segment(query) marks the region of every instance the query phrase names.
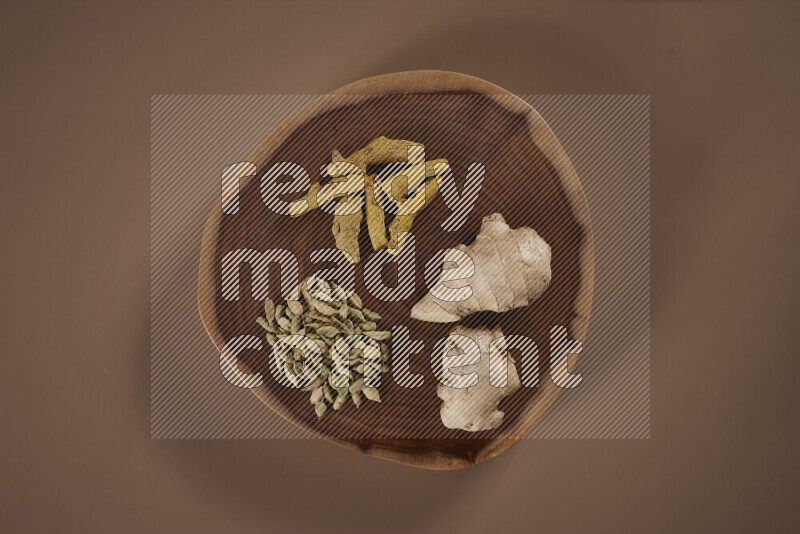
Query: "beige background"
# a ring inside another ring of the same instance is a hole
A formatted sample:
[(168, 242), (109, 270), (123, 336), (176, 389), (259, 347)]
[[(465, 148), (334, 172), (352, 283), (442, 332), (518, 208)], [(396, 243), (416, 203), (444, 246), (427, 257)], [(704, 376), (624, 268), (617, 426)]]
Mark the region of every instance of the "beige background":
[[(800, 4), (785, 2), (586, 2), (582, 3), (426, 2), (129, 2), (7, 2), (0, 6), (4, 183), (2, 206), (4, 368), (0, 374), (2, 410), (0, 529), (5, 532), (168, 532), (481, 531), (501, 526), (543, 532), (786, 532), (797, 530), (798, 427), (795, 412), (797, 273), (798, 119)], [(150, 441), (149, 436), (149, 102), (154, 93), (321, 93), (368, 75), (416, 68), (436, 68), (476, 74), (519, 94), (652, 93), (652, 436), (650, 440), (529, 440), (484, 465), (452, 473), (427, 472), (383, 462), (317, 441)]]

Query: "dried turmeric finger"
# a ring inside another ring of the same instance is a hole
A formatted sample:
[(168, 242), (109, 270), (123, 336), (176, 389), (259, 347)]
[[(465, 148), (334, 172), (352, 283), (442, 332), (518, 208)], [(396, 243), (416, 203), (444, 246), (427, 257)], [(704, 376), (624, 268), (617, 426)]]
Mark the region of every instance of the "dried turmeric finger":
[(298, 217), (338, 197), (345, 196), (363, 189), (363, 177), (359, 174), (353, 174), (334, 178), (328, 183), (323, 186), (318, 181), (311, 185), (307, 194), (290, 204), (289, 209), (289, 214), (293, 217)]
[(416, 164), (404, 170), (399, 172), (390, 178), (382, 182), (379, 186), (386, 196), (398, 205), (407, 199), (410, 193), (416, 191), (424, 180), (444, 173), (450, 169), (447, 159), (437, 159)]
[[(313, 183), (307, 194), (290, 204), (289, 212), (292, 217), (299, 217), (337, 197), (363, 189), (363, 183), (367, 165), (390, 163), (401, 163), (409, 161), (421, 165), (424, 159), (424, 145), (410, 141), (389, 139), (385, 137), (379, 137), (372, 141), (365, 147), (352, 154), (349, 158), (345, 158), (335, 149), (332, 153), (332, 163), (328, 166), (326, 172), (335, 179), (324, 186), (319, 182)], [(447, 160), (436, 160), (425, 165), (425, 176), (433, 176), (433, 164)], [(347, 177), (346, 183), (337, 182), (336, 178)], [(406, 175), (414, 173), (413, 169), (405, 171)], [(421, 171), (417, 171), (420, 175), (419, 181), (423, 180)], [(338, 187), (331, 187), (333, 183), (338, 183)]]
[(386, 236), (385, 213), (383, 209), (376, 201), (374, 191), (374, 179), (375, 175), (365, 176), (364, 188), (365, 194), (365, 210), (368, 230), (372, 246), (375, 251), (383, 249), (387, 247), (388, 241)]
[(317, 196), (321, 187), (320, 182), (314, 182), (310, 187), (308, 192), (301, 198), (292, 202), (289, 207), (289, 213), (291, 217), (298, 217), (318, 207)]
[(416, 215), (424, 209), (431, 203), (438, 193), (442, 178), (438, 176), (429, 180), (424, 183), (424, 195), (422, 190), (418, 190), (417, 195), (398, 205), (398, 212), (389, 227), (389, 239), (388, 252), (394, 255), (399, 254), (415, 219)]
[(400, 163), (409, 161), (410, 156), (418, 155), (420, 162), (424, 156), (424, 145), (411, 141), (396, 139), (390, 139), (382, 136), (375, 139), (361, 149), (355, 152), (349, 157), (344, 160), (354, 164), (366, 171), (366, 166), (371, 165), (394, 163)]
[(361, 208), (364, 199), (357, 195), (350, 195), (349, 197), (341, 199), (337, 206), (332, 225), (332, 230), (337, 248), (343, 251), (352, 263), (358, 263), (360, 260), (360, 255), (358, 239), (361, 223), (363, 216)]

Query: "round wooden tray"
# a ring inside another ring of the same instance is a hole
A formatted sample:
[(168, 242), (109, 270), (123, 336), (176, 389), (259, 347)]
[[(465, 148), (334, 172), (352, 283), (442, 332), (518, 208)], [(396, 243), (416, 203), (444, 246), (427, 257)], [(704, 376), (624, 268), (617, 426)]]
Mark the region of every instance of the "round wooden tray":
[[(262, 202), (258, 186), (262, 172), (278, 161), (292, 161), (303, 166), (315, 181), (317, 169), (329, 161), (332, 148), (348, 155), (378, 136), (415, 140), (426, 145), (426, 159), (447, 158), (460, 188), (470, 163), (484, 163), (486, 171), (483, 187), (468, 221), (456, 231), (446, 232), (440, 226), (450, 211), (439, 196), (415, 221), (417, 280), (415, 295), (401, 302), (375, 302), (363, 286), (362, 267), (371, 251), (365, 227), (360, 240), (362, 261), (357, 265), (356, 288), (368, 307), (382, 314), (381, 328), (397, 324), (408, 326), (412, 338), (424, 341), (426, 350), (412, 358), (412, 372), (425, 374), (425, 385), (411, 391), (386, 379), (381, 387), (382, 404), (369, 403), (369, 426), (353, 405), (317, 420), (304, 393), (286, 389), (272, 380), (266, 365), (268, 351), (241, 356), (239, 367), (264, 373), (265, 384), (252, 390), (265, 404), (292, 423), (336, 443), (381, 458), (430, 469), (453, 469), (472, 465), (496, 456), (524, 436), (550, 407), (560, 390), (548, 377), (548, 331), (553, 324), (567, 327), (571, 339), (583, 340), (586, 334), (593, 286), (593, 244), (588, 209), (577, 175), (555, 136), (535, 110), (514, 95), (490, 83), (470, 76), (442, 71), (410, 71), (360, 80), (313, 101), (288, 116), (257, 146), (249, 158), (260, 170), (254, 179), (244, 179), (240, 187), (240, 212), (223, 216), (219, 201), (210, 214), (204, 231), (199, 269), (199, 309), (204, 324), (215, 345), (221, 349), (227, 340), (243, 334), (264, 335), (255, 321), (262, 304), (248, 297), (233, 302), (222, 299), (220, 288), (221, 257), (236, 248), (290, 249), (299, 260), (301, 278), (320, 267), (309, 262), (310, 251), (333, 247), (331, 216), (318, 210), (295, 220), (272, 212)], [(553, 278), (543, 297), (526, 307), (501, 314), (479, 313), (461, 321), (468, 326), (501, 324), (505, 334), (524, 334), (534, 339), (539, 347), (539, 385), (535, 388), (523, 388), (500, 404), (506, 415), (500, 429), (475, 434), (443, 428), (430, 365), (431, 348), (454, 326), (412, 321), (408, 311), (427, 291), (423, 279), (424, 262), (437, 250), (474, 240), (484, 215), (501, 212), (511, 227), (531, 226), (551, 245)], [(272, 299), (280, 299), (277, 272), (269, 283)], [(249, 287), (250, 277), (242, 271), (241, 286)]]

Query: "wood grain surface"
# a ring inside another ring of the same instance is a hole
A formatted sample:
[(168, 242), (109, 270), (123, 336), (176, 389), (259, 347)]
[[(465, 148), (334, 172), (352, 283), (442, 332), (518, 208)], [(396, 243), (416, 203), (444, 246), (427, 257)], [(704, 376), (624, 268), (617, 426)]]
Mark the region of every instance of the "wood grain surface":
[[(469, 165), (479, 161), (487, 167), (483, 187), (468, 221), (454, 232), (445, 232), (440, 225), (450, 212), (440, 196), (417, 218), (412, 229), (416, 243), (416, 289), (413, 296), (400, 302), (378, 302), (369, 295), (362, 280), (363, 265), (372, 252), (365, 227), (359, 240), (362, 258), (356, 269), (356, 290), (367, 306), (384, 316), (379, 326), (406, 325), (413, 339), (424, 341), (425, 351), (411, 358), (411, 372), (424, 374), (424, 385), (415, 389), (402, 388), (387, 377), (381, 387), (382, 403), (342, 409), (317, 421), (306, 394), (285, 388), (270, 378), (267, 351), (242, 354), (239, 367), (265, 374), (265, 384), (252, 390), (270, 408), (300, 427), (339, 444), (381, 458), (430, 469), (454, 469), (476, 464), (503, 452), (528, 432), (555, 400), (559, 390), (548, 377), (548, 329), (555, 324), (567, 327), (571, 339), (584, 340), (590, 311), (593, 279), (593, 243), (588, 210), (575, 170), (550, 129), (531, 107), (501, 88), (474, 77), (443, 71), (410, 71), (364, 79), (319, 98), (291, 114), (255, 148), (249, 159), (260, 171), (253, 179), (242, 179), (239, 214), (222, 216), (219, 201), (210, 212), (203, 237), (199, 271), (198, 305), (205, 328), (219, 349), (232, 337), (245, 334), (263, 335), (255, 321), (262, 305), (247, 295), (236, 302), (223, 300), (220, 289), (221, 258), (235, 248), (286, 248), (298, 257), (301, 278), (319, 267), (308, 260), (312, 250), (332, 247), (331, 216), (318, 210), (295, 220), (272, 212), (262, 202), (259, 186), (260, 174), (276, 162), (293, 161), (308, 170), (313, 182), (321, 165), (329, 162), (332, 148), (348, 155), (379, 135), (423, 142), (427, 159), (447, 158), (460, 188)], [(502, 314), (480, 313), (461, 321), (469, 326), (501, 324), (504, 334), (524, 334), (535, 340), (539, 348), (539, 382), (536, 388), (524, 388), (500, 404), (506, 418), (497, 430), (476, 433), (448, 430), (441, 424), (430, 357), (432, 346), (455, 325), (423, 323), (409, 318), (409, 308), (427, 292), (422, 275), (426, 260), (439, 249), (473, 241), (484, 215), (501, 212), (511, 227), (532, 226), (552, 247), (553, 280), (543, 297), (524, 308)], [(278, 270), (270, 272), (270, 297), (279, 299)], [(241, 287), (249, 287), (250, 275), (242, 268)], [(384, 279), (389, 286), (397, 275), (387, 268)]]

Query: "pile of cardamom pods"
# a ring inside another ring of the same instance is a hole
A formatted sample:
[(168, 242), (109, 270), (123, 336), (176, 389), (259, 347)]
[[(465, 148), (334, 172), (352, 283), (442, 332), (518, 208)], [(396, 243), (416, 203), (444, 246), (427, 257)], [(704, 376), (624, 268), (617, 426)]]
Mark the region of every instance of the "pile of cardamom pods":
[(311, 400), (318, 418), (325, 414), (330, 403), (335, 411), (341, 409), (349, 398), (359, 408), (364, 398), (380, 403), (380, 397), (377, 387), (381, 373), (388, 372), (389, 351), (385, 341), (389, 339), (391, 332), (377, 330), (377, 323), (381, 318), (379, 314), (365, 308), (357, 294), (347, 291), (337, 284), (313, 276), (303, 280), (285, 304), (275, 304), (271, 299), (264, 302), (264, 317), (258, 317), (257, 321), (266, 331), (267, 342), (273, 347), (273, 357), (278, 368), (296, 388), (303, 384), (302, 391), (311, 392)]

